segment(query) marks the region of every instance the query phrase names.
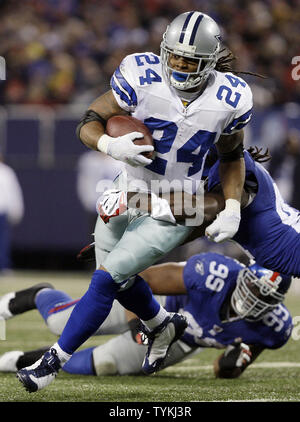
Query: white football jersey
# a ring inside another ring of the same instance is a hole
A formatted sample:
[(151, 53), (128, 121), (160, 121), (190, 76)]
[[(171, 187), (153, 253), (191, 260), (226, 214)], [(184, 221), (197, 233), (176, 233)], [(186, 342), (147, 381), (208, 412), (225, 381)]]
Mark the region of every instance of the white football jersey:
[[(230, 73), (212, 72), (206, 88), (202, 94), (185, 107), (174, 89), (166, 81), (163, 74), (160, 57), (152, 53), (147, 52), (126, 56), (111, 78), (111, 86), (117, 102), (122, 108), (141, 121), (149, 128), (154, 140), (155, 148), (155, 157), (150, 165), (143, 167), (126, 166), (128, 181), (137, 180), (142, 180), (147, 183), (149, 190), (153, 185), (153, 181), (188, 181), (186, 186), (190, 186), (192, 180), (201, 180), (205, 159), (209, 149), (212, 145), (218, 142), (220, 135), (229, 135), (243, 128), (251, 119), (253, 102), (251, 90), (244, 80)], [(135, 183), (130, 183), (131, 188)]]

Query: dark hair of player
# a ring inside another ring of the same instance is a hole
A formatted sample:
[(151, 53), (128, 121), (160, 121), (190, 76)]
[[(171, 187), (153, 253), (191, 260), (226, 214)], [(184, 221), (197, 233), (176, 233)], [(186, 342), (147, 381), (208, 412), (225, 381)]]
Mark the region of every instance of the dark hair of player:
[(264, 153), (262, 153), (262, 148), (258, 148), (256, 145), (255, 147), (251, 147), (247, 149), (248, 153), (250, 154), (254, 161), (256, 161), (260, 163), (269, 161), (271, 158), (271, 154), (269, 153), (269, 149), (266, 149)]
[(246, 74), (262, 78), (268, 78), (265, 76), (261, 75), (257, 73), (242, 71), (234, 70), (231, 65), (232, 65), (232, 62), (236, 60), (236, 58), (232, 52), (226, 47), (219, 52), (221, 53), (227, 50), (228, 54), (222, 56), (218, 59), (216, 64), (215, 69), (216, 70), (223, 73), (230, 72), (237, 75), (238, 74)]

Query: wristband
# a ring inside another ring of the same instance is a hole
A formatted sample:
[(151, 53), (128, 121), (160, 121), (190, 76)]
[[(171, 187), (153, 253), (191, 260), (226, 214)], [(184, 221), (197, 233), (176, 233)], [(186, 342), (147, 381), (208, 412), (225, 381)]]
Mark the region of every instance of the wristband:
[(104, 153), (107, 154), (108, 148), (109, 143), (111, 142), (113, 138), (106, 134), (104, 134), (98, 139), (97, 144), (97, 148), (99, 151)]

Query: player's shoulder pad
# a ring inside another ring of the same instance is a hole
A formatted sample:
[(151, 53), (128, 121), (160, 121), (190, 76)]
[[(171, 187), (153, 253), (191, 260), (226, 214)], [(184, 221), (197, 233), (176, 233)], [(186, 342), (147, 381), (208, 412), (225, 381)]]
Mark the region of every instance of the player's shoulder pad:
[(217, 277), (218, 271), (222, 277), (224, 274), (226, 279), (229, 272), (235, 271), (239, 271), (243, 266), (242, 264), (238, 263), (238, 261), (220, 254), (208, 252), (195, 255), (189, 258), (184, 268), (183, 276), (185, 285), (187, 289), (206, 290), (206, 284), (207, 277), (214, 274), (214, 272)]
[(161, 79), (160, 73), (161, 73), (160, 57), (153, 53), (149, 52), (143, 53), (136, 53), (128, 55), (125, 57), (115, 71), (111, 78), (110, 84), (114, 94), (120, 106), (129, 111), (133, 111), (138, 104), (139, 86), (147, 85), (147, 81), (151, 85), (152, 78)]
[[(222, 72), (216, 71), (216, 79), (215, 83), (216, 83), (218, 89), (223, 85), (230, 89), (233, 93), (240, 93), (241, 95), (241, 99), (245, 100), (249, 95), (252, 100), (252, 91), (250, 87), (246, 81), (239, 75), (237, 75), (231, 72)], [(241, 103), (237, 100), (237, 104)]]
[(147, 78), (156, 77), (154, 76), (160, 77), (157, 72), (161, 73), (161, 65), (159, 56), (151, 52), (146, 52), (144, 53), (137, 53), (131, 54), (125, 57), (121, 63), (119, 68), (124, 77), (137, 86), (142, 86), (146, 84)]
[(230, 72), (223, 73), (223, 72), (216, 72), (216, 97), (229, 112), (228, 118), (225, 126), (222, 132), (222, 135), (229, 135), (240, 130), (250, 122), (253, 112), (253, 95), (250, 87), (244, 79)]

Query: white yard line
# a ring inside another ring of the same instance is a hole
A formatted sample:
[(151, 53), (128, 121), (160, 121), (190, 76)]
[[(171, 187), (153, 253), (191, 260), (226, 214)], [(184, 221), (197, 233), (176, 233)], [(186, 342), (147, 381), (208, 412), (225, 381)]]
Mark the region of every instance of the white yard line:
[[(258, 363), (250, 365), (247, 369), (248, 370), (252, 368), (254, 369), (257, 368), (269, 368), (273, 369), (280, 368), (291, 368), (300, 367), (300, 362), (261, 362), (263, 363)], [(191, 371), (196, 370), (194, 371), (203, 370), (212, 370), (214, 366), (210, 365), (181, 365), (179, 366), (166, 368), (165, 370), (175, 372), (183, 371), (183, 372), (188, 370)]]

